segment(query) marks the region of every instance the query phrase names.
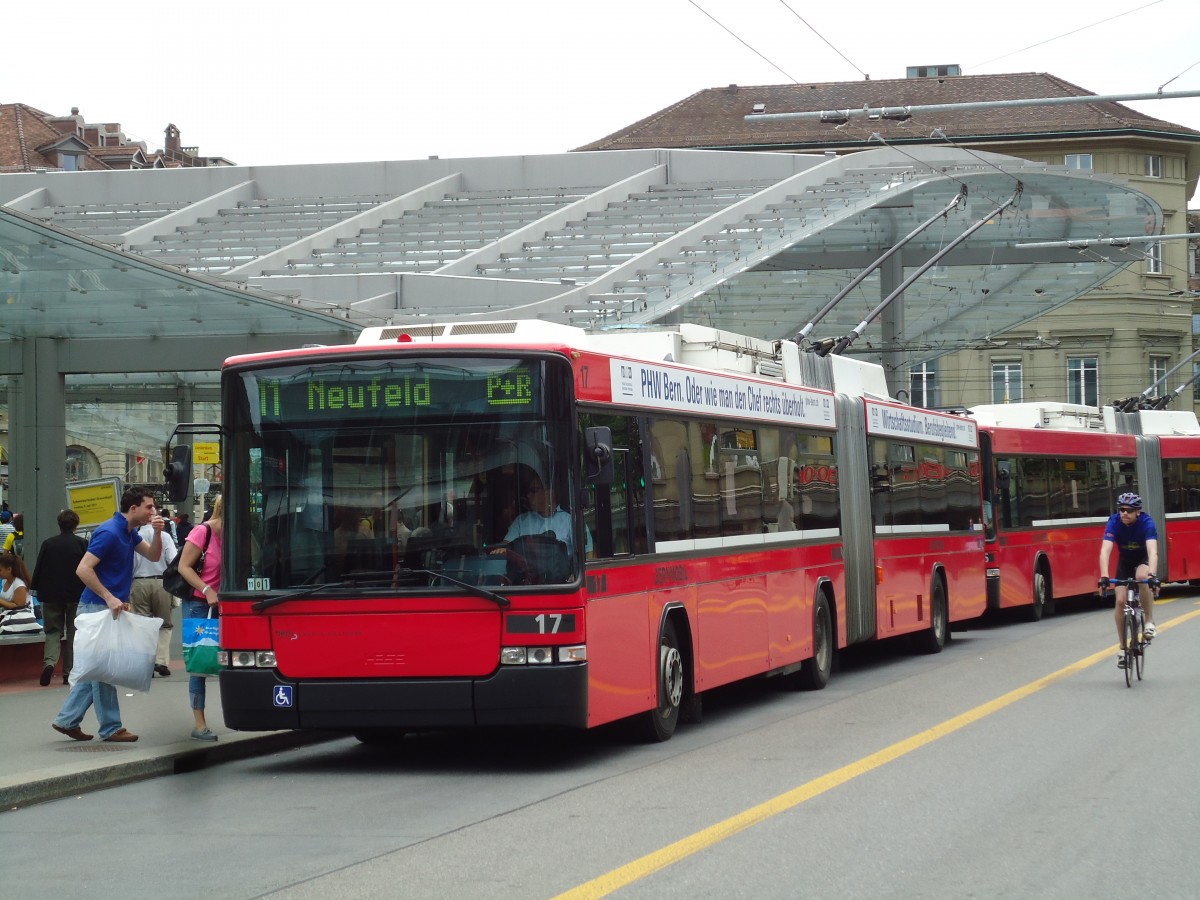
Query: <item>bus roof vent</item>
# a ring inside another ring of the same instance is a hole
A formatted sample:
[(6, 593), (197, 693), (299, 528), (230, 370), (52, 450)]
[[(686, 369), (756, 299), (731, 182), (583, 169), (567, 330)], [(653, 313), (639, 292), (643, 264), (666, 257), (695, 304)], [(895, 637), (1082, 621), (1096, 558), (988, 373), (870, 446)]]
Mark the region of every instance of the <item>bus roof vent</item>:
[(449, 336), (472, 336), (502, 334), (514, 334), (517, 330), (517, 321), (496, 321), (492, 322), (455, 324), (450, 327)]
[(466, 343), (512, 343), (513, 339), (533, 343), (560, 343), (580, 345), (586, 342), (586, 332), (576, 327), (533, 319), (519, 320), (467, 321), (391, 325), (364, 329), (357, 340), (358, 345), (392, 342), (405, 338), (419, 341), (456, 340)]
[(407, 334), (413, 337), (431, 337), (443, 335), (446, 326), (443, 324), (429, 325), (390, 326), (377, 329), (365, 329), (360, 336), (359, 342), (395, 341), (401, 334)]

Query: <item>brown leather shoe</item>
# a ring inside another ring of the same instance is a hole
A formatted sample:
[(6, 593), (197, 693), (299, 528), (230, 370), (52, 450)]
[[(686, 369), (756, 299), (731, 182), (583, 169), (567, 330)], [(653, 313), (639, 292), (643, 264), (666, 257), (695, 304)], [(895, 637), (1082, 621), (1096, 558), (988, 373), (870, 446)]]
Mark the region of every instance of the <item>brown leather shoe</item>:
[(77, 741), (88, 741), (92, 740), (94, 736), (83, 732), (78, 725), (68, 729), (58, 725), (57, 723), (52, 723), (52, 729)]
[(126, 728), (121, 728), (116, 732), (103, 740), (107, 742), (137, 742), (138, 736), (129, 732)]

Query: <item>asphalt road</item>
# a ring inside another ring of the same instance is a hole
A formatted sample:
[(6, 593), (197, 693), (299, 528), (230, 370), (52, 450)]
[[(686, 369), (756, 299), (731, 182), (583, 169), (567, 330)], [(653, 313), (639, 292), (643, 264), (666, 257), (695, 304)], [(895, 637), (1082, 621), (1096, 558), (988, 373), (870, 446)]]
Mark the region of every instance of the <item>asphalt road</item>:
[(703, 724), (684, 727), (665, 745), (637, 744), (617, 727), (578, 735), (535, 733), (437, 734), (408, 739), (395, 751), (376, 751), (346, 739), (44, 804), (0, 816), (7, 893), (25, 898), (94, 897), (98, 888), (127, 900), (143, 898), (502, 898), (601, 897), (774, 898), (1199, 896), (1200, 869), (1190, 857), (1200, 837), (1197, 690), (1200, 683), (1200, 600), (1179, 590), (1159, 607), (1160, 636), (1149, 651), (1145, 681), (1128, 690), (1116, 665), (1111, 611), (1086, 604), (1039, 623), (988, 622), (957, 632), (943, 654), (915, 657), (900, 643), (847, 653), (826, 691), (791, 694), (766, 681), (742, 685), (707, 697)]

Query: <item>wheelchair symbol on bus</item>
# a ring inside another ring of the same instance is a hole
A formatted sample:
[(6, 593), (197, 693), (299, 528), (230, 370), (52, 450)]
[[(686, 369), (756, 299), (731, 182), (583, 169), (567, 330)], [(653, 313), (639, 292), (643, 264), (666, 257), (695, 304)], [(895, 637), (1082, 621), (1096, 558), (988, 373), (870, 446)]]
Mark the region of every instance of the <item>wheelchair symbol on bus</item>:
[(293, 687), (286, 685), (279, 685), (274, 689), (273, 696), (273, 706), (278, 707), (291, 708), (293, 705)]

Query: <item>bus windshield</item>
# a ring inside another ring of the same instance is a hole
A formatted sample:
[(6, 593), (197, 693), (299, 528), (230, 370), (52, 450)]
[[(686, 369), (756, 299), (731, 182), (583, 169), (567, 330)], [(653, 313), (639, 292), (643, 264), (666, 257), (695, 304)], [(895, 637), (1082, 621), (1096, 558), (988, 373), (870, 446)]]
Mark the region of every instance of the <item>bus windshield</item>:
[(260, 592), (331, 586), (405, 592), (456, 588), (455, 582), (491, 587), (574, 583), (582, 568), (581, 527), (575, 514), (579, 472), (570, 415), (570, 368), (554, 357), (433, 356), (410, 351), (384, 358), (355, 358), (228, 373), (226, 380), (227, 440), (227, 565), (235, 580), (227, 589)]

